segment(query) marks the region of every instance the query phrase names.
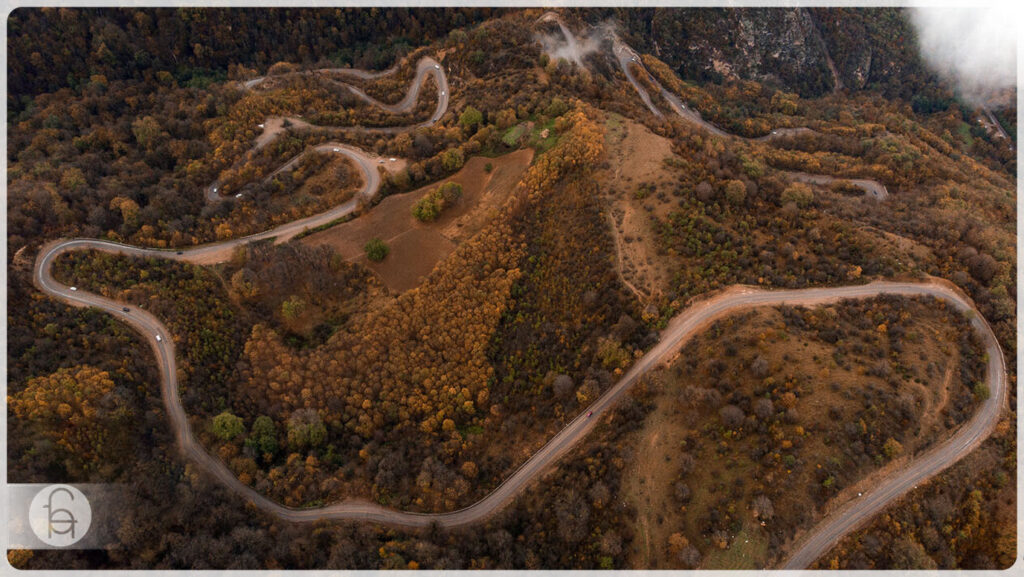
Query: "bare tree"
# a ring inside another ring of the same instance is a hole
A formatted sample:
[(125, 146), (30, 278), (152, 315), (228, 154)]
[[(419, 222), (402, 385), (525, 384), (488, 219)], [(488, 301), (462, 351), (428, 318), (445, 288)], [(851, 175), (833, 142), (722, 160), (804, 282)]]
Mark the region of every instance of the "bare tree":
[(754, 413), (763, 421), (767, 421), (774, 416), (774, 406), (772, 400), (765, 398), (759, 398), (754, 404)]
[(685, 569), (695, 569), (701, 563), (701, 553), (692, 545), (688, 545), (680, 550), (677, 556), (678, 559)]
[(752, 373), (759, 378), (765, 378), (769, 373), (769, 365), (766, 359), (759, 355), (753, 361), (750, 366)]
[(674, 495), (677, 500), (682, 503), (686, 503), (690, 500), (692, 493), (688, 485), (684, 481), (675, 482), (674, 489)]
[(695, 464), (695, 458), (689, 453), (684, 452), (679, 457), (679, 474), (684, 477), (690, 473), (693, 469)]
[(729, 428), (736, 428), (742, 424), (745, 416), (742, 410), (737, 406), (730, 404), (723, 407), (719, 410), (719, 415), (722, 421), (723, 425)]
[(759, 519), (767, 521), (772, 519), (774, 516), (774, 509), (771, 499), (762, 494), (756, 497), (753, 502), (753, 507), (756, 515)]
[(561, 374), (556, 376), (553, 383), (553, 390), (556, 398), (561, 399), (567, 398), (571, 393), (573, 391), (574, 385), (572, 378), (567, 375)]

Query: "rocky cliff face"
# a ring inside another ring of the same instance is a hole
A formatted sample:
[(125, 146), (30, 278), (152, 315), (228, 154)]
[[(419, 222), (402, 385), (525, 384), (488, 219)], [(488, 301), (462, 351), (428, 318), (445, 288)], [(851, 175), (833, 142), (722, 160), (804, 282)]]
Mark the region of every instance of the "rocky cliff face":
[(827, 51), (807, 11), (800, 9), (746, 9), (736, 11), (736, 46), (739, 52), (739, 65), (737, 71), (739, 76), (794, 89), (804, 94), (817, 95), (831, 90), (834, 84), (827, 62)]
[(909, 23), (902, 9), (894, 8), (849, 9), (835, 8), (813, 8), (807, 10), (823, 36), (837, 69), (840, 80), (847, 87), (854, 90), (877, 87), (890, 96), (899, 96), (908, 99), (934, 77), (924, 66), (919, 56), (914, 29)]
[(591, 23), (612, 17), (620, 24), (622, 37), (639, 51), (652, 53), (676, 69), (683, 78), (702, 82), (741, 78), (770, 84), (808, 96), (822, 95), (833, 88), (833, 79), (828, 64), (825, 47), (808, 12), (804, 9), (758, 8), (648, 8), (644, 9), (580, 10), (578, 15)]
[(574, 17), (591, 23), (612, 20), (618, 23), (622, 37), (638, 51), (651, 53), (675, 68), (681, 77), (700, 82), (718, 82), (734, 78), (754, 80), (810, 97), (823, 95), (838, 87), (855, 90), (879, 87), (891, 95), (905, 96), (915, 90), (905, 84), (927, 76), (920, 63), (912, 30), (900, 9), (886, 8), (827, 9), (783, 8), (630, 8), (626, 9), (581, 9), (574, 11)]

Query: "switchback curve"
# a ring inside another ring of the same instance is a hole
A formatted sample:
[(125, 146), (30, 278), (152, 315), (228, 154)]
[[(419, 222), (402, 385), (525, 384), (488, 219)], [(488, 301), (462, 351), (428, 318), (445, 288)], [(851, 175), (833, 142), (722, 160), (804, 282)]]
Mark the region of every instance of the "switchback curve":
[[(252, 150), (258, 150), (273, 141), (284, 129), (285, 122), (298, 129), (309, 130), (314, 129), (336, 133), (358, 131), (390, 134), (409, 131), (422, 127), (431, 126), (439, 121), (447, 111), (449, 102), (450, 90), (446, 74), (441, 64), (429, 56), (425, 56), (417, 62), (416, 73), (405, 95), (399, 102), (392, 104), (383, 103), (373, 98), (357, 87), (329, 77), (330, 74), (342, 74), (367, 79), (377, 78), (393, 74), (398, 69), (397, 65), (383, 72), (369, 72), (350, 68), (325, 69), (287, 73), (277, 76), (263, 76), (240, 84), (246, 90), (253, 88), (269, 78), (286, 77), (309, 75), (325, 75), (331, 83), (344, 87), (360, 98), (372, 105), (394, 114), (406, 113), (413, 109), (419, 97), (424, 79), (428, 76), (434, 77), (438, 91), (438, 102), (432, 115), (425, 121), (406, 126), (394, 127), (337, 127), (313, 125), (297, 117), (272, 117), (265, 119), (261, 125), (263, 132), (257, 139)], [(206, 198), (208, 202), (218, 202), (224, 199), (219, 193), (220, 181), (215, 181), (206, 187)], [(349, 146), (348, 150), (359, 151)], [(359, 152), (365, 157), (365, 153)]]
[[(658, 344), (636, 362), (616, 384), (552, 438), (487, 496), (466, 508), (449, 513), (427, 514), (395, 510), (362, 500), (347, 500), (320, 508), (296, 509), (279, 505), (239, 481), (223, 462), (208, 453), (193, 435), (179, 395), (173, 339), (168, 329), (155, 317), (144, 310), (58, 283), (52, 276), (53, 261), (62, 253), (78, 250), (96, 250), (133, 256), (162, 257), (170, 253), (85, 238), (52, 242), (41, 249), (35, 265), (34, 282), (41, 291), (70, 305), (97, 307), (127, 322), (145, 337), (156, 354), (161, 376), (161, 393), (177, 442), (186, 456), (228, 488), (258, 508), (288, 521), (309, 522), (321, 519), (344, 520), (366, 520), (397, 527), (422, 528), (435, 524), (452, 529), (482, 522), (528, 488), (530, 484), (574, 448), (596, 425), (599, 420), (646, 372), (669, 359), (687, 341), (713, 321), (747, 308), (785, 304), (811, 306), (846, 298), (861, 299), (886, 294), (933, 296), (951, 303), (955, 308), (972, 313), (972, 326), (979, 331), (989, 356), (986, 379), (992, 394), (970, 420), (951, 437), (911, 462), (895, 478), (880, 485), (859, 501), (860, 507), (843, 509), (841, 516), (834, 515), (809, 537), (790, 560), (788, 566), (815, 559), (831, 543), (908, 490), (962, 458), (993, 431), (1007, 398), (1005, 363), (994, 333), (970, 302), (946, 284), (880, 281), (856, 286), (769, 291), (737, 286), (698, 302), (670, 321)], [(203, 246), (170, 257), (187, 260)]]

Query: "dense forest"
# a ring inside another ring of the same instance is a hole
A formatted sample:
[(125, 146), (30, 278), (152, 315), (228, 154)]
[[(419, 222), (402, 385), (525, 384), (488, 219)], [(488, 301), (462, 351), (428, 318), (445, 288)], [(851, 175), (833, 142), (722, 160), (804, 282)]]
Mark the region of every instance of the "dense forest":
[[(544, 434), (591, 401), (613, 380), (607, 369), (621, 369), (631, 358), (638, 325), (627, 316), (621, 321), (611, 311), (623, 309), (608, 261), (595, 253), (592, 272), (579, 266), (574, 284), (555, 267), (573, 264), (564, 229), (565, 218), (577, 213), (593, 226), (598, 207), (578, 204), (591, 196), (577, 189), (600, 152), (600, 134), (581, 109), (560, 116), (560, 142), (529, 170), (517, 199), (485, 229), (439, 266), (426, 284), (385, 303), (369, 304), (364, 315), (356, 299), (373, 288), (364, 271), (331, 255), (327, 248), (255, 248), (220, 274), (231, 279), (227, 288), (202, 267), (152, 260), (134, 261), (103, 254), (71, 254), (58, 261), (57, 277), (88, 290), (139, 303), (168, 321), (181, 340), (183, 400), (216, 452), (256, 487), (295, 507), (361, 494), (402, 508), (449, 509), (483, 495), (517, 465), (490, 442), (498, 430), (523, 430), (527, 419)], [(566, 371), (579, 386), (558, 391), (560, 405), (528, 411), (536, 396), (547, 398), (537, 364)], [(510, 374), (536, 375), (530, 385), (513, 383), (510, 375), (495, 374), (481, 344), (497, 337), (496, 347), (510, 347)], [(568, 334), (536, 335), (536, 324), (565, 325), (558, 313), (590, 329), (567, 339)], [(539, 214), (559, 229), (538, 236), (525, 218), (534, 204), (554, 204)], [(513, 283), (524, 274), (533, 282), (559, 282), (548, 290)], [(420, 463), (420, 475), (436, 478), (428, 487), (414, 482), (410, 465)], [(546, 354), (558, 353), (559, 362), (535, 359), (539, 341)], [(509, 325), (509, 343), (494, 335), (499, 322)], [(572, 179), (560, 195), (547, 193), (564, 179)], [(521, 298), (510, 308), (509, 295), (532, 295), (536, 304)], [(318, 317), (325, 320), (305, 332), (300, 325)], [(529, 237), (541, 245), (510, 249)], [(600, 385), (583, 377), (604, 370)], [(593, 277), (592, 284), (582, 283), (580, 273)], [(242, 320), (251, 309), (257, 318)], [(520, 307), (533, 309), (525, 319)], [(233, 301), (248, 305), (235, 311)], [(524, 269), (520, 261), (538, 264)], [(239, 423), (241, 432), (225, 425)]]
[(410, 50), (447, 35), (450, 31), (495, 17), (502, 11), (488, 8), (396, 8), (311, 10), (307, 9), (268, 9), (170, 8), (143, 10), (113, 8), (88, 10), (49, 8), (15, 10), (8, 21), (9, 53), (9, 110), (19, 111), (31, 105), (34, 96), (67, 88), (77, 92), (86, 88), (98, 76), (108, 81), (150, 81), (164, 73), (180, 85), (201, 88), (244, 74), (250, 69), (264, 71), (274, 63), (285, 62), (307, 65), (323, 62), (369, 69), (384, 69)]
[[(405, 510), (440, 513), (468, 505), (486, 495), (656, 344), (659, 330), (702, 295), (739, 283), (767, 288), (802, 288), (932, 276), (951, 281), (973, 299), (1006, 350), (1015, 406), (1016, 282), (1016, 156), (1012, 148), (976, 125), (974, 111), (926, 70), (916, 53), (912, 28), (898, 9), (572, 9), (563, 14), (571, 29), (614, 20), (651, 75), (633, 68), (659, 108), (672, 110), (654, 87), (657, 81), (715, 125), (742, 138), (712, 136), (678, 116), (652, 114), (625, 78), (605, 41), (576, 64), (544, 51), (537, 37), (558, 30), (538, 23), (542, 10), (448, 9), (17, 9), (8, 20), (8, 428), (10, 482), (122, 482), (130, 486), (118, 550), (9, 552), (9, 561), (22, 568), (264, 568), (585, 569), (754, 567), (775, 562), (795, 532), (874, 471), (928, 446), (973, 414), (984, 361), (964, 318), (934, 301), (886, 298), (813, 309), (782, 308), (730, 316), (690, 342), (671, 367), (647, 375), (551, 473), (477, 529), (409, 532), (361, 523), (290, 524), (259, 513), (177, 454), (146, 342), (124, 324), (96, 310), (67, 307), (32, 286), (32, 262), (43, 242), (78, 235), (175, 250), (259, 232), (348, 202), (367, 184), (353, 162), (322, 150), (338, 141), (380, 158), (381, 191), (346, 220), (381, 208), (381, 198), (423, 190), (476, 161), (531, 147), (533, 163), (415, 288), (390, 291), (370, 265), (317, 244), (252, 242), (215, 266), (85, 251), (64, 254), (55, 263), (56, 280), (145, 309), (164, 321), (174, 336), (183, 403), (197, 439), (251, 488), (289, 507), (313, 507), (354, 497)], [(971, 457), (912, 493), (819, 561), (820, 567), (1003, 567), (1013, 560), (1015, 413), (1009, 411), (998, 433)], [(443, 65), (451, 91), (448, 111), (436, 125), (421, 125), (439, 103), (436, 82), (428, 76), (411, 111), (393, 115), (356, 97), (348, 85), (386, 103), (401, 101), (425, 55)], [(413, 209), (414, 228), (459, 227), (460, 188), (435, 185)], [(664, 150), (646, 175), (611, 163), (623, 119), (643, 128), (644, 146)], [(629, 288), (619, 245), (641, 246), (665, 279), (664, 290), (645, 295)], [(667, 445), (649, 450), (647, 432), (664, 419), (691, 424)], [(634, 210), (643, 226), (619, 237), (611, 203)], [(865, 197), (852, 179), (874, 179), (889, 190), (884, 203)], [(386, 70), (393, 74), (364, 78), (318, 71), (338, 67)], [(657, 464), (668, 480), (637, 489), (646, 462)], [(834, 176), (830, 186), (796, 182), (796, 173)], [(403, 255), (381, 243), (367, 249), (385, 263)], [(801, 46), (782, 50), (773, 35)], [(809, 128), (766, 139), (775, 130)]]

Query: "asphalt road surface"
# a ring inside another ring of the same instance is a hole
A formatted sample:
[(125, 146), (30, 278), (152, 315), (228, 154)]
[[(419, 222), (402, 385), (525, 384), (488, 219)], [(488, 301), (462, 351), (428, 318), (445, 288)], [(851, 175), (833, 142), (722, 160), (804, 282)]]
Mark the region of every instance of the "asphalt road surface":
[[(779, 128), (762, 137), (749, 138), (729, 133), (704, 119), (698, 111), (686, 106), (677, 95), (665, 89), (655, 77), (647, 70), (638, 54), (612, 33), (613, 53), (623, 73), (634, 88), (647, 108), (656, 116), (660, 118), (664, 115), (652, 101), (648, 92), (637, 80), (630, 67), (632, 65), (645, 70), (649, 79), (658, 90), (660, 95), (677, 115), (688, 122), (698, 126), (707, 132), (719, 137), (753, 141), (767, 142), (783, 137), (816, 132), (808, 127)], [(845, 179), (865, 191), (865, 195), (880, 201), (888, 198), (888, 191), (884, 184), (870, 179)], [(837, 179), (833, 176), (794, 172), (786, 172), (792, 179), (815, 184), (829, 184)], [(545, 14), (545, 19), (561, 21), (555, 16), (549, 16)]]
[(1013, 142), (1009, 135), (989, 107), (982, 107), (983, 112), (987, 117), (998, 133), (1006, 142), (1010, 150), (1015, 150)]
[[(169, 251), (150, 249), (136, 249), (132, 247), (122, 246), (125, 250), (129, 249), (149, 251), (147, 254), (188, 261), (199, 264), (215, 264), (229, 259), (235, 248), (255, 241), (272, 239), (275, 244), (284, 242), (305, 231), (354, 213), (363, 203), (371, 200), (380, 188), (381, 178), (377, 168), (380, 158), (370, 156), (360, 149), (341, 143), (331, 142), (315, 146), (294, 158), (277, 170), (279, 171), (298, 161), (302, 156), (313, 150), (329, 151), (347, 156), (353, 161), (363, 175), (363, 187), (351, 200), (318, 214), (287, 223), (269, 230), (240, 238), (219, 242), (200, 245), (196, 247), (177, 251)], [(107, 245), (120, 246), (115, 243), (107, 243)]]
[[(297, 117), (273, 117), (265, 119), (262, 124), (263, 132), (256, 140), (252, 150), (257, 150), (267, 145), (285, 130), (284, 125), (286, 120), (295, 129), (306, 130), (315, 129), (337, 133), (359, 131), (365, 132), (394, 133), (410, 131), (420, 127), (431, 126), (440, 120), (448, 110), (450, 89), (445, 71), (439, 62), (429, 56), (418, 60), (416, 74), (403, 99), (394, 104), (383, 103), (373, 98), (357, 87), (329, 77), (332, 74), (343, 74), (366, 79), (378, 78), (392, 74), (397, 70), (397, 66), (382, 72), (371, 72), (348, 68), (324, 69), (281, 74), (280, 78), (298, 75), (325, 75), (330, 82), (346, 88), (363, 100), (392, 114), (399, 114), (411, 111), (415, 106), (420, 94), (424, 80), (428, 75), (433, 76), (438, 88), (438, 102), (432, 115), (425, 121), (406, 126), (396, 127), (333, 127), (313, 125)], [(221, 183), (215, 182), (206, 187), (206, 198), (210, 203), (224, 200), (219, 191)], [(272, 76), (253, 79), (241, 84), (244, 88), (249, 89), (261, 83)], [(367, 156), (357, 149), (348, 147), (349, 152)], [(282, 169), (278, 168), (271, 176)]]
[(838, 181), (845, 181), (865, 191), (865, 195), (879, 201), (886, 200), (889, 196), (887, 188), (878, 181), (867, 179), (859, 179), (851, 178), (847, 179), (834, 177), (827, 175), (799, 172), (783, 171), (791, 180), (819, 185), (829, 185)]
[(551, 439), (490, 494), (467, 508), (444, 514), (423, 514), (390, 509), (362, 500), (348, 500), (320, 508), (292, 509), (271, 501), (239, 481), (223, 462), (206, 452), (193, 435), (179, 396), (173, 339), (164, 324), (144, 310), (80, 290), (74, 291), (52, 279), (51, 270), (54, 259), (63, 252), (90, 249), (139, 256), (158, 256), (194, 261), (193, 255), (204, 247), (182, 251), (182, 255), (94, 240), (78, 239), (50, 243), (42, 248), (36, 261), (34, 280), (40, 291), (75, 306), (94, 306), (120, 318), (141, 332), (154, 350), (161, 375), (162, 397), (177, 441), (186, 456), (227, 487), (263, 510), (290, 521), (305, 522), (326, 519), (366, 520), (397, 527), (422, 528), (435, 523), (444, 527), (461, 527), (483, 521), (519, 495), (583, 439), (631, 386), (653, 367), (668, 360), (689, 339), (716, 320), (746, 308), (784, 304), (814, 306), (844, 298), (863, 299), (883, 294), (928, 295), (946, 300), (961, 310), (973, 312), (972, 325), (980, 332), (990, 357), (986, 379), (992, 395), (965, 426), (944, 442), (909, 463), (907, 467), (822, 523), (804, 540), (785, 567), (806, 566), (840, 538), (907, 491), (963, 457), (992, 432), (1008, 396), (1003, 355), (988, 324), (958, 292), (942, 283), (878, 282), (857, 286), (775, 291), (736, 287), (694, 304), (670, 322), (657, 345), (634, 364), (616, 384)]
[(430, 57), (423, 57), (417, 63), (416, 75), (402, 100), (394, 104), (389, 104), (378, 101), (357, 87), (331, 77), (341, 75), (351, 76), (366, 80), (377, 79), (394, 74), (398, 69), (397, 65), (387, 70), (378, 72), (349, 68), (334, 68), (295, 72), (278, 75), (260, 77), (246, 81), (241, 85), (246, 89), (250, 89), (260, 84), (269, 78), (282, 78), (294, 76), (313, 75), (323, 76), (332, 83), (348, 89), (354, 94), (368, 103), (395, 114), (407, 113), (414, 107), (420, 93), (423, 81), (428, 74), (435, 77), (440, 95), (438, 106), (428, 122), (432, 124), (438, 121), (447, 109), (449, 88), (446, 75), (439, 62)]

